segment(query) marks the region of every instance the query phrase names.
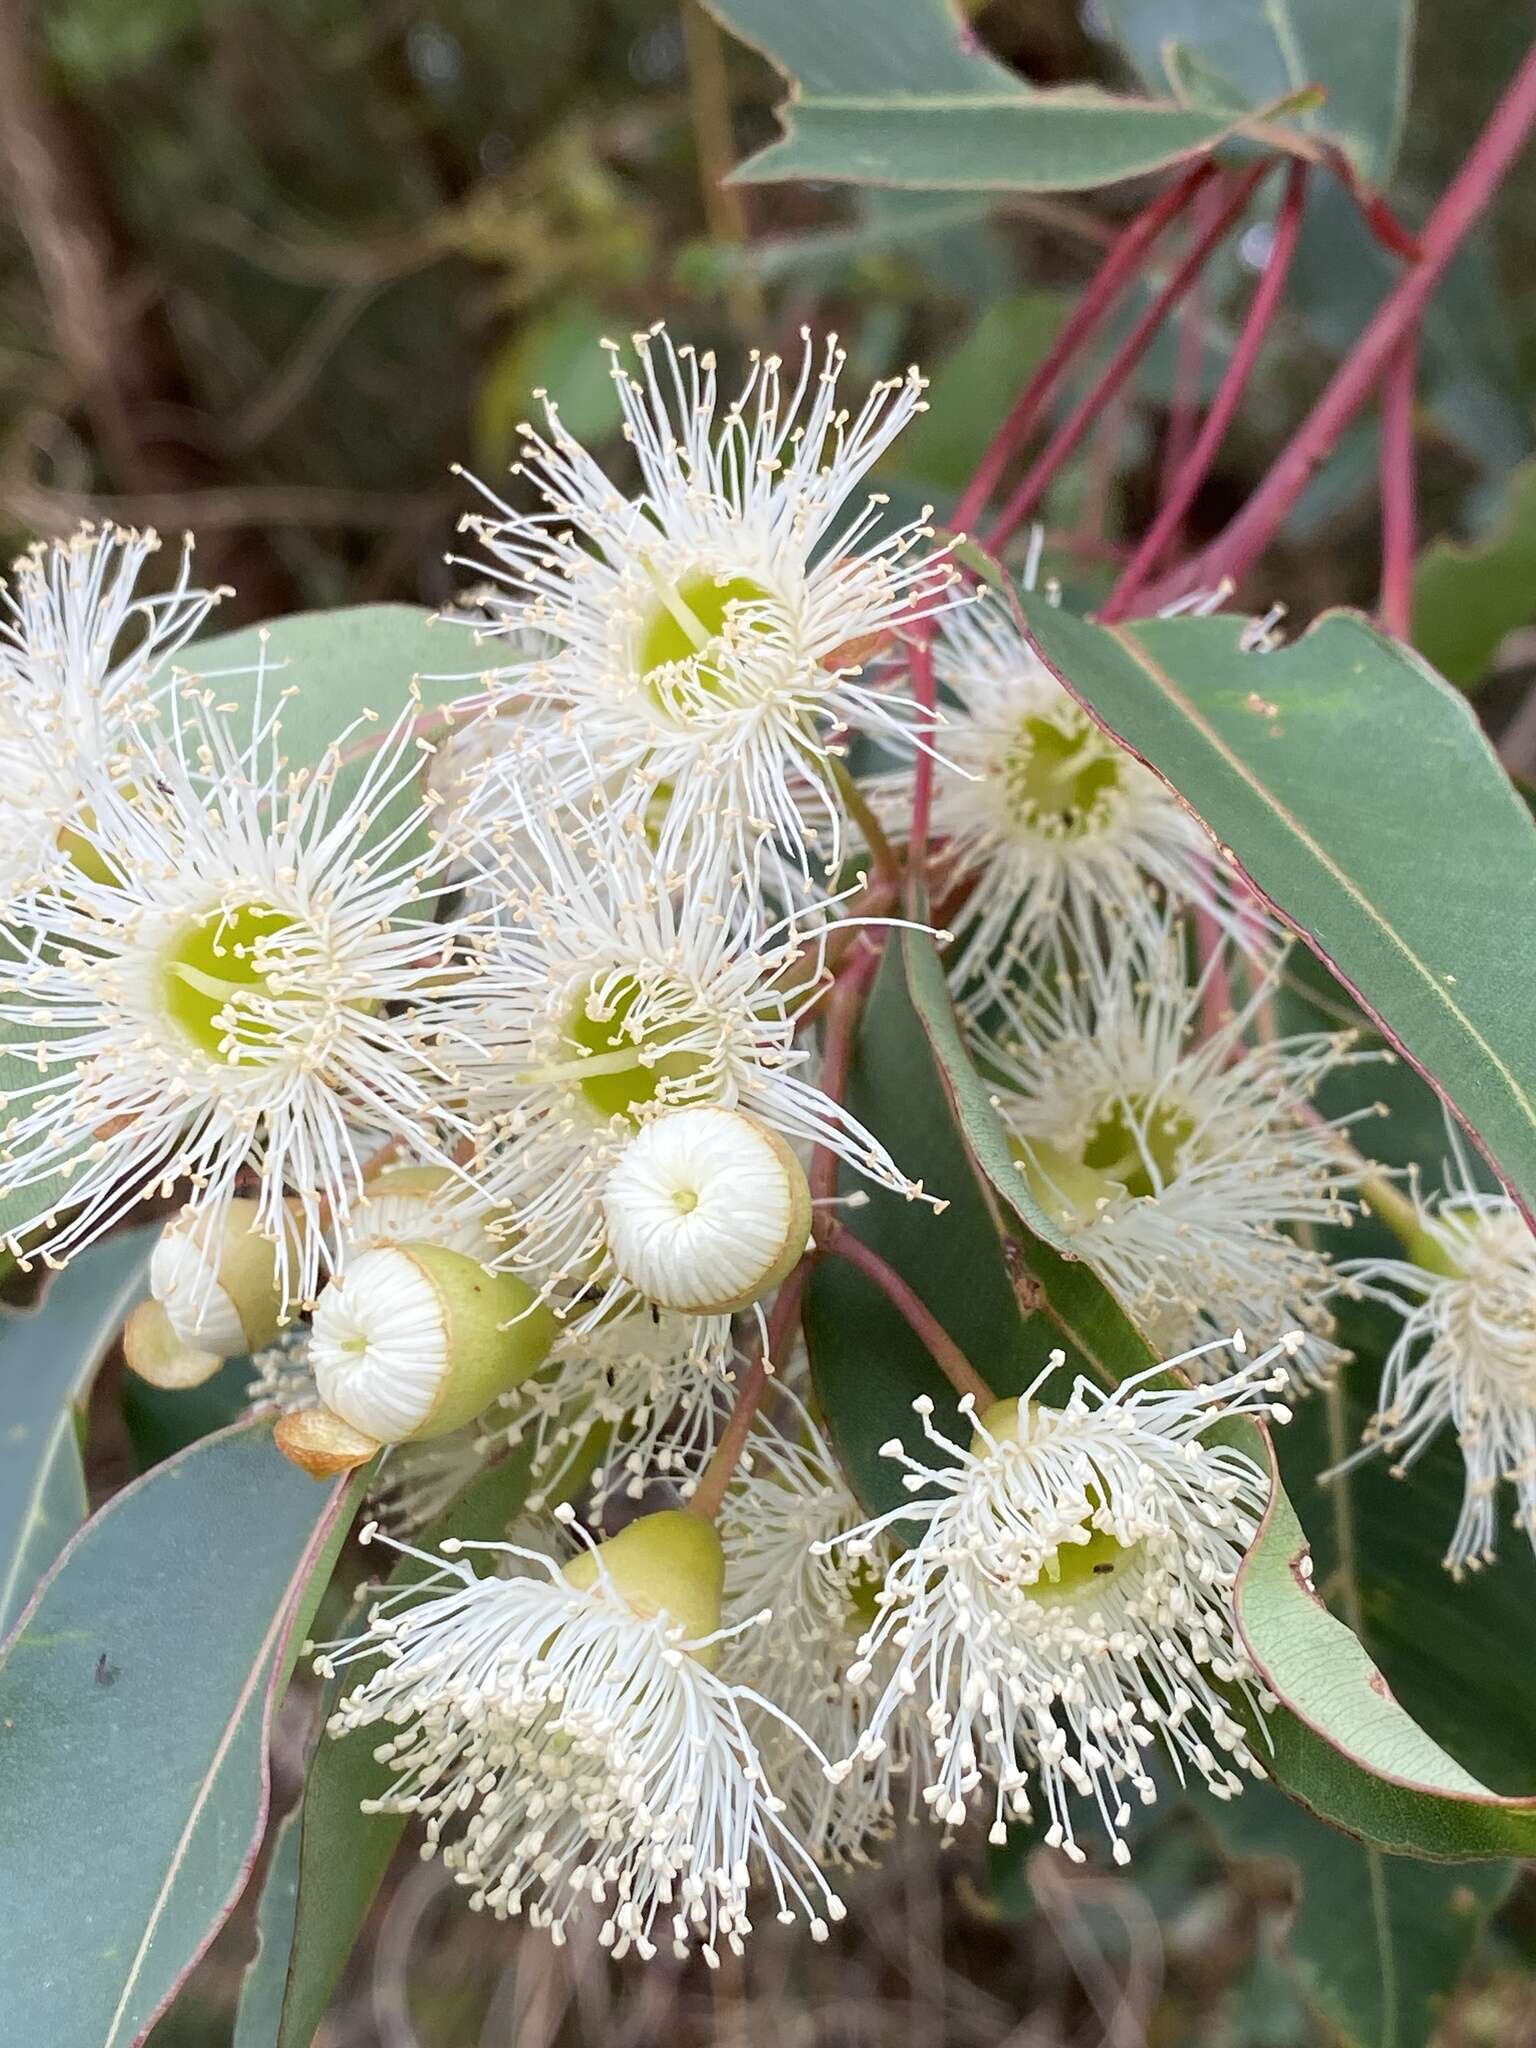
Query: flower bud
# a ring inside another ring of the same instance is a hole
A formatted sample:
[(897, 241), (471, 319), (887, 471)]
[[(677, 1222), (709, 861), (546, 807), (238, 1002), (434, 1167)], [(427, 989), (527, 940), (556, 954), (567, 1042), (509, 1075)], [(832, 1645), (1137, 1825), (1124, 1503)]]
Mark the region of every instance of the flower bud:
[[(606, 1580), (635, 1615), (646, 1621), (662, 1613), (679, 1628), (685, 1641), (694, 1642), (711, 1635), (721, 1627), (725, 1566), (721, 1542), (712, 1525), (700, 1517), (682, 1510), (666, 1510), (640, 1517), (594, 1549), (585, 1550), (565, 1567), (564, 1575), (571, 1584), (585, 1591)], [(693, 1653), (709, 1668), (715, 1662), (715, 1645)]]
[(349, 1220), (347, 1240), (350, 1255), (386, 1241), (437, 1244), (488, 1264), (500, 1248), (487, 1227), (487, 1212), (475, 1209), (464, 1184), (448, 1167), (406, 1164), (387, 1167), (371, 1177)]
[(166, 1390), (181, 1391), (196, 1387), (212, 1377), (225, 1362), (222, 1354), (185, 1343), (175, 1329), (163, 1304), (151, 1298), (141, 1302), (127, 1316), (122, 1339), (125, 1360), (131, 1371), (150, 1384)]
[(217, 1359), (252, 1353), (271, 1345), (280, 1330), (284, 1302), (278, 1274), (278, 1243), (257, 1227), (258, 1203), (238, 1197), (217, 1213), (185, 1209), (165, 1227), (150, 1260), (150, 1294), (163, 1310), (168, 1326), (184, 1349), (211, 1354)]
[(784, 1138), (743, 1112), (711, 1105), (669, 1111), (640, 1128), (608, 1178), (602, 1197), (608, 1247), (621, 1276), (643, 1296), (664, 1307), (696, 1314), (724, 1314), (749, 1305), (779, 1284), (798, 1262), (809, 1240), (812, 1217), (811, 1198), (804, 1170)]
[(308, 1358), (322, 1399), (344, 1422), (385, 1444), (446, 1434), (470, 1421), (539, 1368), (558, 1333), (554, 1317), (521, 1279), (492, 1272), (470, 1256), (432, 1243), (379, 1244), (360, 1253), (322, 1291), (315, 1308)]

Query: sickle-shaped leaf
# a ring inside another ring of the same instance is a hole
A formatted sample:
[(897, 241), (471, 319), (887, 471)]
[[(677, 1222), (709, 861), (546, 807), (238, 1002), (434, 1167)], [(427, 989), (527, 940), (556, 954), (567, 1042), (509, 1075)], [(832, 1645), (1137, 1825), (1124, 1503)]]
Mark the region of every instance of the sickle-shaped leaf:
[(127, 1231), (88, 1251), (64, 1273), (50, 1279), (39, 1307), (24, 1311), (0, 1311), (0, 1635), (7, 1631), (60, 1549), (87, 1516), (87, 1495), (79, 1441), (90, 1383), (141, 1291), (158, 1226)]
[(791, 81), (790, 98), (779, 111), (784, 139), (753, 156), (735, 175), (752, 183), (795, 178), (952, 190), (1059, 190), (1091, 188), (1157, 169), (1208, 149), (1239, 125), (1230, 111), (1113, 96), (1089, 85), (1037, 89), (973, 44), (948, 0), (839, 0), (834, 8), (807, 9), (801, 0), (707, 0), (725, 25), (765, 54)]
[(1536, 1022), (1524, 935), (1536, 930), (1536, 829), (1463, 699), (1415, 654), (1352, 612), (1326, 613), (1297, 643), (1271, 653), (1244, 652), (1241, 619), (1181, 617), (1102, 627), (1042, 605), (1030, 611), (1030, 632), (1048, 664), (1095, 718), (1168, 781), (1260, 891), (1347, 984), (1389, 1037), (1454, 1109), (1530, 1215), (1536, 1210)]
[(19, 2041), (127, 2048), (144, 2040), (244, 1888), (267, 1812), (270, 1717), (347, 1525), (361, 1480), (321, 1488), (276, 1452), (270, 1421), (253, 1420), (203, 1440), (118, 1494), (70, 1543), (0, 1655), (0, 1866), (7, 1872), (6, 1907), (0, 1915), (0, 1981), (5, 1982), (7, 2033)]

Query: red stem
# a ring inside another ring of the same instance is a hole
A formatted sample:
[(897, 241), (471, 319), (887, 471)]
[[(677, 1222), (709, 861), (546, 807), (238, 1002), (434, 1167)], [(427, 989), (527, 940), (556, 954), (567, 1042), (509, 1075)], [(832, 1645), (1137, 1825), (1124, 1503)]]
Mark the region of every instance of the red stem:
[(1032, 429), (1082, 343), (1098, 328), (1127, 280), (1138, 271), (1145, 252), (1213, 174), (1214, 167), (1208, 159), (1197, 164), (1132, 221), (1118, 237), (1063, 328), (991, 442), (952, 514), (952, 526), (966, 532), (979, 518), (1013, 456)]
[(908, 874), (911, 881), (920, 886), (925, 879), (931, 816), (934, 766), (931, 750), (936, 724), (936, 684), (930, 622), (925, 622), (914, 637), (910, 662), (913, 696), (921, 714), (917, 731), (918, 745), (915, 756), (913, 799), (908, 848)]
[(1138, 593), (1178, 531), (1221, 446), (1253, 370), (1282, 296), (1302, 223), (1308, 166), (1298, 161), (1291, 166), (1266, 267), (1252, 297), (1243, 328), (1209, 412), (1175, 486), (1166, 499), (1100, 614), (1106, 623), (1127, 615)]
[[(1160, 466), (1157, 501), (1160, 507), (1172, 494), (1193, 447), (1199, 426), (1201, 386), (1205, 353), (1206, 280), (1203, 275), (1196, 280), (1179, 314), (1175, 369), (1171, 408)], [(1201, 196), (1196, 214), (1196, 233), (1211, 217), (1220, 197), (1220, 189), (1207, 187)]]
[(1418, 350), (1416, 334), (1408, 333), (1398, 345), (1387, 368), (1382, 396), (1381, 451), (1381, 536), (1382, 570), (1378, 611), (1383, 629), (1404, 641), (1411, 637), (1416, 523), (1415, 500), (1414, 413)]
[(1464, 239), (1483, 214), (1536, 124), (1536, 48), (1533, 44), (1470, 153), (1429, 219), (1420, 241), (1421, 261), (1398, 281), (1253, 496), (1220, 536), (1178, 579), (1183, 589), (1243, 576), (1265, 550), (1309, 482), (1372, 393), (1403, 337), (1415, 331), (1426, 305)]
[(1131, 375), (1173, 307), (1177, 305), (1247, 205), (1253, 190), (1271, 166), (1267, 159), (1251, 167), (1237, 181), (1227, 203), (1192, 243), (1175, 271), (1139, 319), (1102, 374), (1057, 431), (1008, 500), (984, 545), (994, 554), (999, 554), (1010, 537), (1033, 511), (1048, 484), (1073, 453), (1090, 426)]
[(876, 1252), (842, 1225), (837, 1226), (823, 1247), (859, 1269), (881, 1289), (925, 1345), (933, 1358), (960, 1395), (971, 1395), (980, 1411), (992, 1406), (995, 1397), (973, 1366), (908, 1283)]
[[(883, 956), (883, 933), (879, 938), (867, 931), (860, 931), (853, 951), (841, 967), (827, 1002), (819, 1084), (822, 1093), (841, 1105), (846, 1091), (848, 1071), (864, 999)], [(818, 1146), (812, 1154), (808, 1178), (813, 1200), (826, 1201), (837, 1194), (838, 1156), (827, 1146)]]
[(726, 1490), (738, 1464), (777, 1360), (781, 1359), (800, 1318), (802, 1300), (810, 1269), (803, 1260), (782, 1283), (768, 1319), (766, 1340), (742, 1376), (730, 1415), (695, 1491), (686, 1504), (689, 1511), (710, 1522), (718, 1515)]

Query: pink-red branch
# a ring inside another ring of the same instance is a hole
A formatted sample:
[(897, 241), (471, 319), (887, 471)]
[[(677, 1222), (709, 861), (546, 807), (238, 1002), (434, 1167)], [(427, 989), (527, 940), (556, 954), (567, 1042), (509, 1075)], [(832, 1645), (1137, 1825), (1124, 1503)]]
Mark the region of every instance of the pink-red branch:
[(1420, 240), (1421, 261), (1396, 284), (1253, 496), (1220, 536), (1185, 571), (1179, 582), (1186, 589), (1244, 575), (1265, 550), (1313, 476), (1370, 397), (1402, 340), (1416, 331), (1427, 304), (1458, 249), (1487, 208), (1536, 124), (1536, 48), (1533, 44), (1459, 172), (1430, 217)]
[(824, 1248), (857, 1268), (882, 1291), (920, 1339), (958, 1394), (971, 1396), (981, 1411), (993, 1404), (994, 1395), (961, 1350), (902, 1276), (880, 1255), (841, 1224), (833, 1229)]
[(1410, 638), (1412, 626), (1414, 566), (1416, 538), (1414, 421), (1418, 352), (1416, 334), (1409, 332), (1397, 346), (1386, 371), (1382, 397), (1381, 442), (1381, 538), (1382, 570), (1378, 611), (1382, 628), (1402, 640)]
[(1010, 497), (984, 545), (993, 553), (999, 553), (1013, 533), (1031, 515), (1052, 479), (1071, 457), (1089, 428), (1130, 377), (1173, 308), (1177, 306), (1247, 206), (1254, 189), (1271, 166), (1267, 160), (1255, 165), (1236, 180), (1225, 206), (1192, 240), (1189, 248), (1171, 276), (1135, 324), (1105, 370), (1065, 420)]
[(1082, 295), (1053, 346), (1038, 367), (988, 447), (952, 514), (952, 526), (965, 532), (978, 521), (1011, 460), (1035, 426), (1061, 378), (1082, 345), (1100, 325), (1129, 279), (1140, 272), (1142, 259), (1159, 236), (1215, 172), (1209, 159), (1197, 164), (1125, 227)]
[(1222, 444), (1253, 371), (1280, 302), (1295, 251), (1305, 204), (1307, 166), (1299, 161), (1291, 166), (1268, 260), (1252, 298), (1239, 338), (1209, 411), (1180, 474), (1103, 609), (1101, 616), (1108, 623), (1125, 616), (1177, 533)]

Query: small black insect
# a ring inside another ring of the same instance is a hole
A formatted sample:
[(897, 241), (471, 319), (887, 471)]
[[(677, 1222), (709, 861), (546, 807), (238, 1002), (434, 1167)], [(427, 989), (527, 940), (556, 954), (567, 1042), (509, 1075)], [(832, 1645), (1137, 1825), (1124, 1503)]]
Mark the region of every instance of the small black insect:
[(119, 1673), (119, 1668), (110, 1662), (107, 1654), (104, 1650), (99, 1656), (94, 1675), (96, 1684), (104, 1688), (110, 1687), (115, 1683)]

